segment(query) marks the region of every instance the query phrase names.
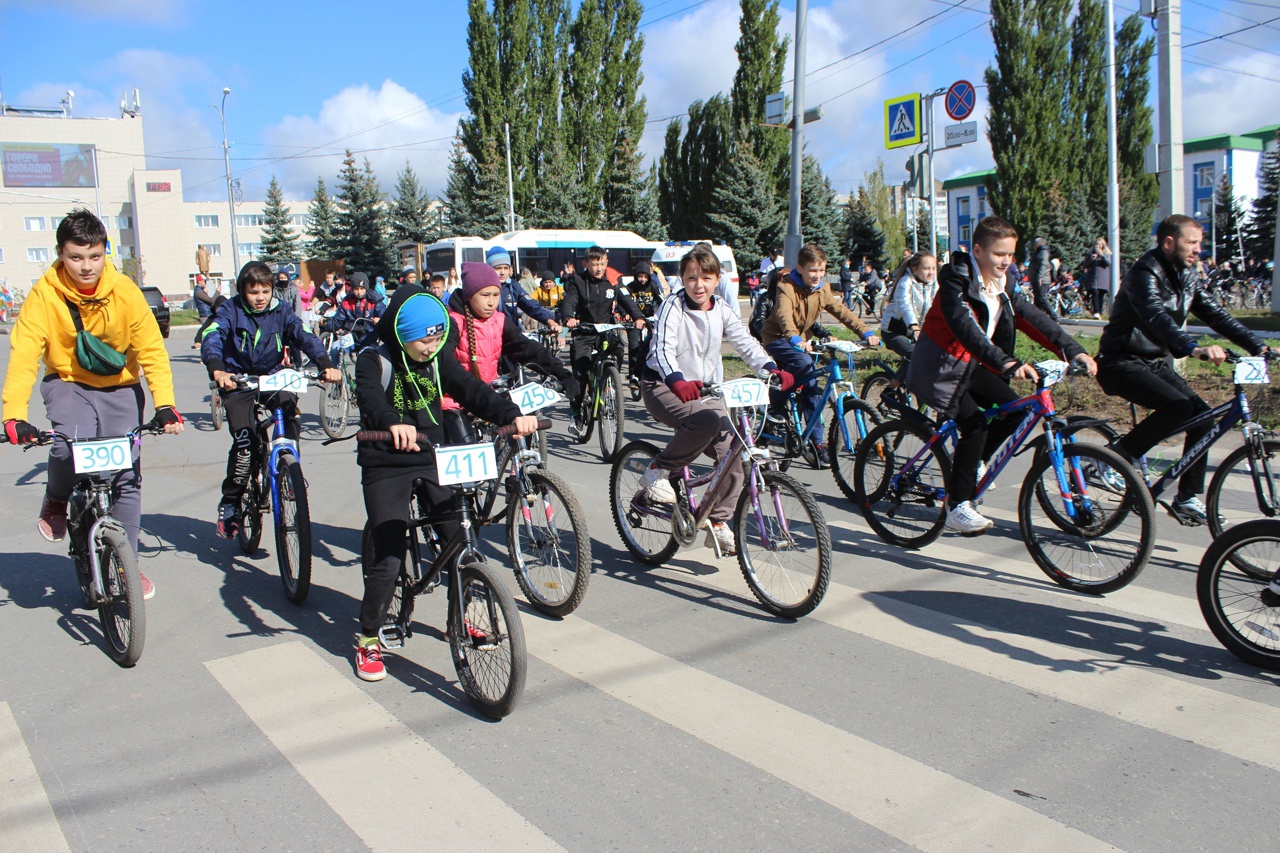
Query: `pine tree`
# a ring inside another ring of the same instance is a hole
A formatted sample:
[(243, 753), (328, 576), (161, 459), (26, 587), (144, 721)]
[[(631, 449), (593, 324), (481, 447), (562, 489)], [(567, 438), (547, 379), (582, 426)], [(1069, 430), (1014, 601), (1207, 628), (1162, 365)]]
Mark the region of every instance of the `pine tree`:
[(1105, 229), (1105, 223), (1098, 220), (1088, 199), (1080, 186), (1076, 186), (1064, 193), (1059, 184), (1051, 188), (1048, 200), (1048, 212), (1037, 235), (1046, 237), (1052, 254), (1060, 259), (1067, 270), (1079, 278), (1085, 258)]
[(782, 213), (775, 196), (773, 176), (764, 170), (755, 155), (749, 138), (743, 137), (737, 144), (733, 158), (721, 170), (712, 194), (708, 218), (710, 235), (727, 243), (738, 259), (755, 259), (764, 256), (779, 242), (784, 225)]
[(254, 259), (269, 263), (280, 261), (297, 261), (301, 253), (298, 233), (293, 230), (290, 215), (290, 209), (284, 204), (282, 191), (274, 173), (269, 183), (264, 210), (264, 229), (262, 235), (261, 250)]
[(341, 254), (336, 235), (336, 213), (332, 199), (328, 194), (323, 178), (317, 178), (317, 185), (308, 209), (307, 231), (312, 236), (306, 247), (307, 258), (323, 260), (337, 259)]
[(1215, 187), (1214, 200), (1215, 214), (1208, 230), (1212, 230), (1216, 257), (1219, 263), (1225, 260), (1239, 262), (1244, 237), (1243, 230), (1245, 219), (1244, 211), (1239, 198), (1235, 195), (1229, 173), (1223, 173)]
[(1119, 206), (1121, 237), (1120, 255), (1122, 264), (1127, 266), (1147, 252), (1154, 244), (1152, 229), (1154, 217), (1154, 207), (1149, 190), (1144, 184), (1135, 185), (1134, 180), (1122, 177), (1120, 181)]
[(635, 144), (627, 137), (619, 142), (613, 160), (613, 168), (603, 192), (603, 227), (609, 230), (630, 230), (648, 239), (656, 239), (663, 231), (656, 215), (657, 211), (646, 191), (646, 183), (642, 169), (642, 156)]
[(778, 202), (785, 198), (789, 155), (789, 135), (784, 129), (763, 127), (765, 97), (782, 90), (789, 36), (779, 37), (779, 0), (740, 0), (740, 36), (735, 47), (738, 63), (730, 93), (733, 126), (738, 137), (748, 139), (755, 157), (764, 171), (773, 177)]
[(349, 270), (366, 272), (372, 278), (379, 275), (390, 276), (393, 260), (388, 250), (385, 204), (377, 179), (367, 158), (362, 169), (356, 169), (354, 155), (348, 149), (339, 178), (336, 232), (343, 250), (342, 256)]
[(637, 27), (644, 8), (638, 0), (584, 0), (569, 30), (570, 53), (566, 64), (564, 99), (568, 105), (562, 116), (563, 133), (567, 146), (567, 161), (576, 166), (580, 191), (587, 197), (599, 197), (613, 169), (612, 161), (619, 141), (624, 138), (638, 140), (641, 136), (647, 115), (644, 98), (639, 95), (643, 77), (641, 66), (644, 38)]
[(1060, 182), (1073, 145), (1081, 144), (1070, 134), (1062, 132), (1062, 117), (1066, 113), (1065, 94), (1071, 86), (1069, 52), (1071, 0), (990, 0), (991, 28), (995, 49), (995, 65), (985, 71), (989, 102), (988, 135), (997, 172), (987, 181), (988, 201), (994, 211), (1010, 221), (1025, 240), (1039, 232), (1045, 216), (1051, 187)]
[(492, 237), (507, 230), (508, 195), (507, 190), (507, 177), (504, 162), (497, 154), (495, 142), (486, 143), (484, 158), (475, 173), (474, 193), (470, 201), (473, 233), (485, 237)]
[(1280, 188), (1280, 150), (1275, 149), (1263, 155), (1260, 170), (1258, 197), (1253, 201), (1246, 233), (1246, 251), (1249, 257), (1256, 260), (1272, 259), (1275, 246), (1277, 200)]
[(445, 195), (450, 230), (456, 235), (478, 235), (479, 231), (473, 225), (475, 219), (472, 208), (472, 198), (474, 194), (474, 166), (459, 135), (455, 140), (451, 151)]
[(860, 191), (847, 207), (842, 225), (843, 245), (844, 251), (838, 256), (853, 258), (857, 263), (865, 258), (878, 265), (884, 257), (885, 235), (878, 225), (867, 201)]
[(528, 225), (533, 228), (574, 229), (588, 227), (584, 205), (576, 190), (573, 171), (567, 162), (563, 140), (558, 136), (552, 136), (542, 154), (542, 176), (533, 210), (528, 220)]
[(837, 257), (839, 250), (840, 214), (834, 200), (834, 192), (830, 183), (814, 156), (805, 155), (803, 163), (801, 197), (802, 201), (801, 220), (801, 232), (804, 236), (804, 242), (819, 245), (832, 258)]
[(390, 239), (392, 243), (406, 242), (429, 243), (433, 226), (428, 212), (429, 196), (420, 185), (410, 164), (406, 161), (405, 168), (398, 174), (395, 190), (395, 199), (390, 209), (389, 220)]

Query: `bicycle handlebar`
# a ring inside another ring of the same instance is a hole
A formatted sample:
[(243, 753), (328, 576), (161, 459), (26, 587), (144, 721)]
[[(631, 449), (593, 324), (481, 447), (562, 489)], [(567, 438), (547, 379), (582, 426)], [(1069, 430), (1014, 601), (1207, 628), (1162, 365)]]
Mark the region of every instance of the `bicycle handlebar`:
[[(239, 373), (231, 373), (230, 378), (235, 381), (238, 390), (256, 390), (261, 375), (255, 375)], [(311, 366), (296, 370), (310, 381), (325, 382), (321, 368)]]
[[(599, 324), (587, 323), (580, 323), (576, 326), (572, 327), (568, 327), (571, 334), (576, 335), (601, 335), (606, 334), (611, 331), (617, 331), (627, 329), (634, 329), (635, 325), (634, 321), (614, 324), (604, 323)], [(608, 327), (599, 332), (598, 328), (600, 327)]]
[[(357, 442), (391, 442), (395, 439), (390, 431), (378, 430), (361, 430), (354, 435)], [(516, 434), (515, 426), (510, 424), (498, 427), (494, 431), (495, 437), (510, 437)], [(545, 418), (538, 418), (538, 430), (546, 430), (551, 428), (552, 422)], [(419, 442), (423, 444), (430, 444), (430, 438), (426, 433), (418, 432), (417, 437)]]
[[(100, 436), (77, 438), (67, 435), (55, 430), (41, 430), (38, 438), (21, 446), (25, 449), (47, 446), (57, 440), (63, 441), (69, 445), (76, 442), (104, 440), (114, 438), (124, 437), (135, 439), (143, 435), (164, 435), (164, 426), (152, 426), (148, 423), (143, 423), (130, 430), (123, 436)], [(10, 443), (6, 433), (0, 432), (0, 443)]]

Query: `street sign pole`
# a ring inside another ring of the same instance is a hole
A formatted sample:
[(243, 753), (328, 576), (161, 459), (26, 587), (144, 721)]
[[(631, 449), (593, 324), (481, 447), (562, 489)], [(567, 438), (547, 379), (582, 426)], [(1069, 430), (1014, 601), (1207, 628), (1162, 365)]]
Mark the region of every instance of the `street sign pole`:
[(930, 244), (928, 252), (936, 256), (938, 244), (935, 199), (935, 180), (934, 153), (937, 149), (935, 142), (935, 124), (933, 114), (933, 104), (936, 97), (946, 93), (947, 89), (938, 89), (923, 97), (923, 111), (926, 119), (927, 149), (928, 164), (927, 169), (927, 190)]

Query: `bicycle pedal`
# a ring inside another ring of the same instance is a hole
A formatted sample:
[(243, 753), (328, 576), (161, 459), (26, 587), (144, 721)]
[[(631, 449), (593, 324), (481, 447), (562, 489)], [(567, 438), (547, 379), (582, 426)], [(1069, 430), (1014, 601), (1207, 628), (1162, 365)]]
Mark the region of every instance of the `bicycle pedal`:
[(384, 625), (379, 631), (378, 635), (380, 644), (387, 649), (398, 649), (403, 647), (405, 638), (405, 634), (398, 625)]

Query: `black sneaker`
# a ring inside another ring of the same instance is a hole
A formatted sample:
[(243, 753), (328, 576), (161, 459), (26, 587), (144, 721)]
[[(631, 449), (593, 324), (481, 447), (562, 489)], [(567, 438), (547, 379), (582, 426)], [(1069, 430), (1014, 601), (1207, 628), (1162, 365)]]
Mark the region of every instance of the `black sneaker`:
[(821, 467), (829, 467), (830, 463), (827, 447), (825, 444), (816, 444), (814, 449), (818, 464)]
[(787, 417), (785, 409), (768, 406), (765, 412), (765, 418), (767, 422), (777, 424), (785, 423)]
[(223, 500), (218, 506), (218, 519), (216, 523), (216, 531), (219, 538), (226, 539), (232, 539), (238, 534), (240, 527), (238, 513), (238, 507), (236, 503)]

